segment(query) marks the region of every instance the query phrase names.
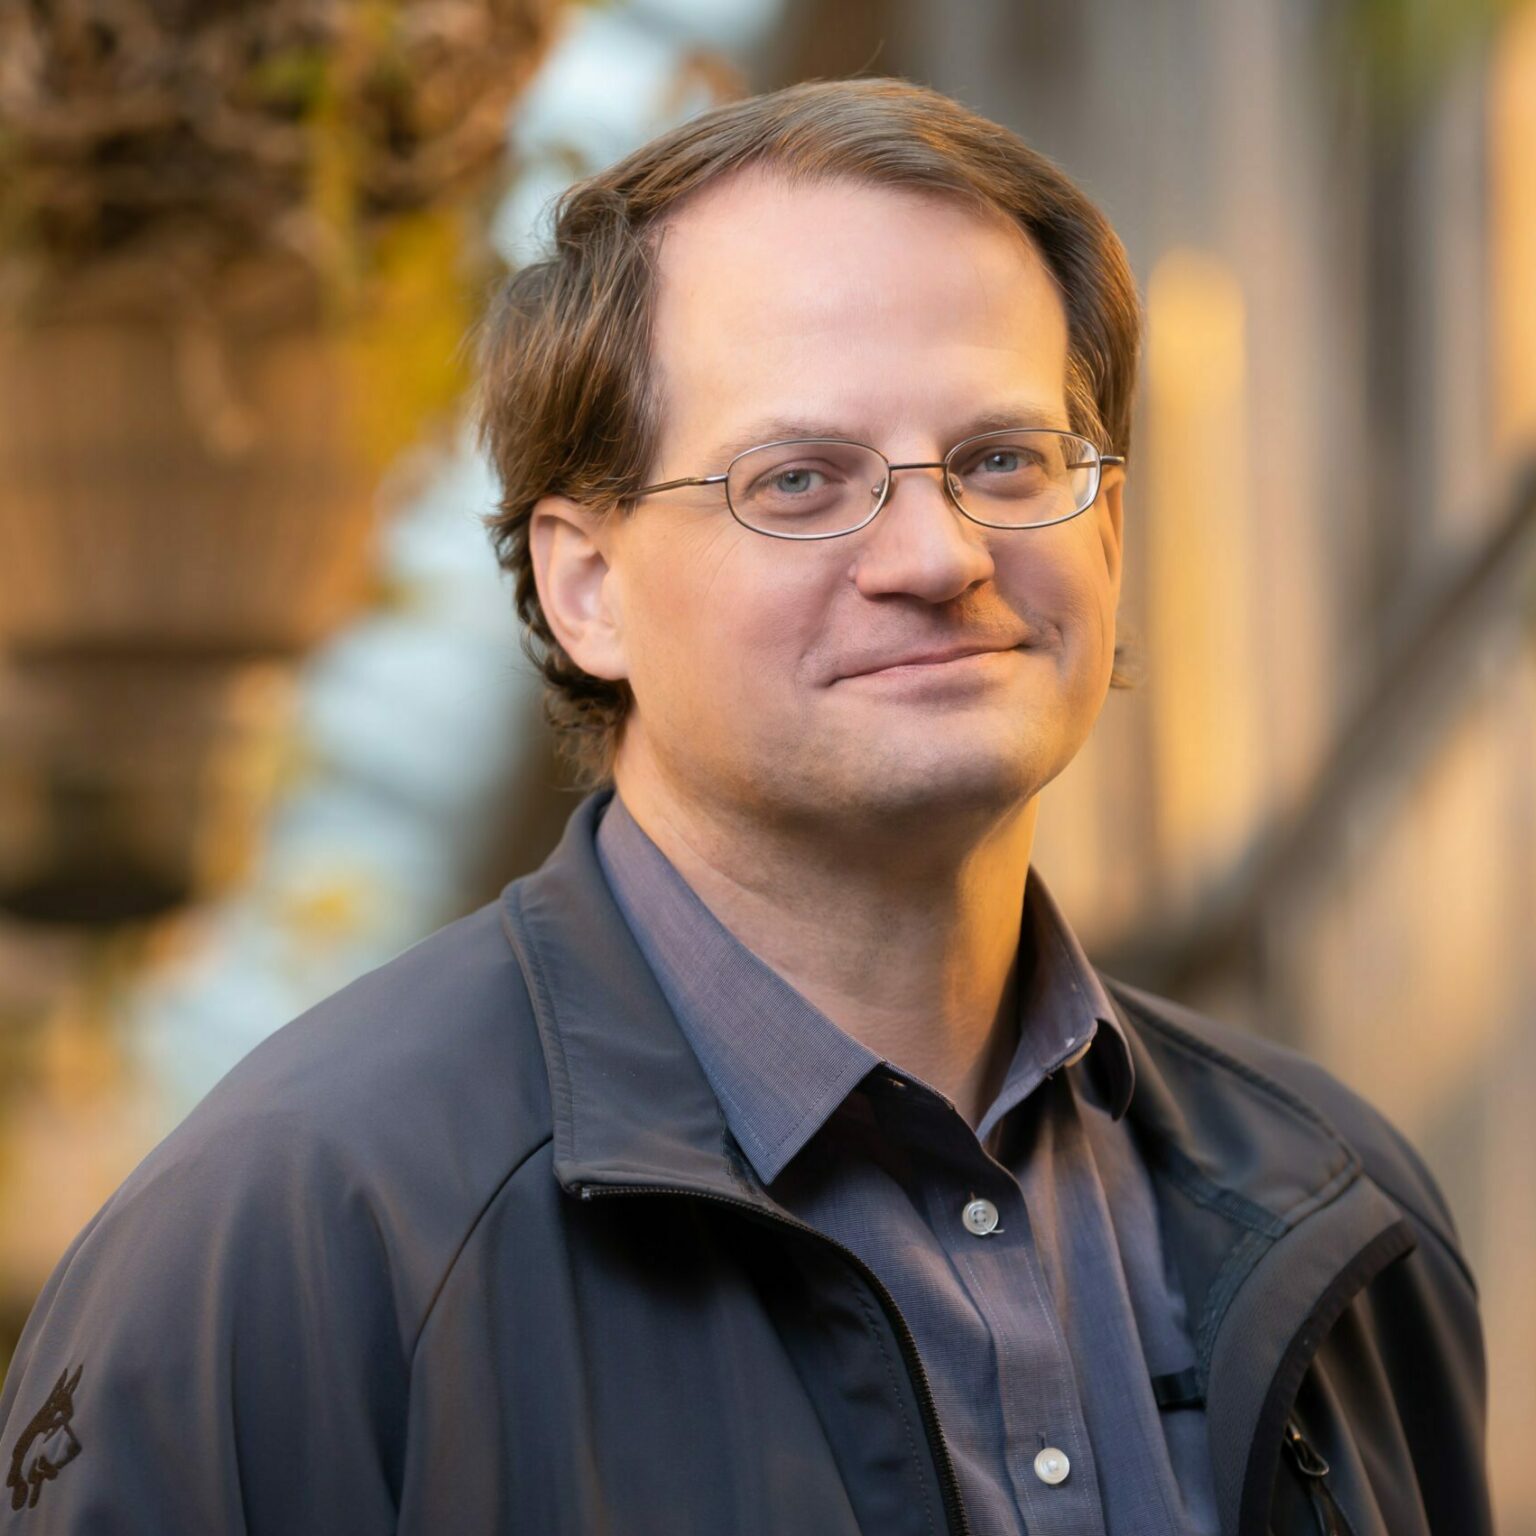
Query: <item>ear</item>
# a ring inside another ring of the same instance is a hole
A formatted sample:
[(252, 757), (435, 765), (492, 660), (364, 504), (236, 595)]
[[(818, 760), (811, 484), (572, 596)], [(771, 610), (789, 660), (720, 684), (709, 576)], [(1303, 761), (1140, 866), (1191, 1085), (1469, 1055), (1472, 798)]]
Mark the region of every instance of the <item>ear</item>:
[(554, 636), (573, 661), (591, 676), (616, 681), (628, 677), (617, 585), (610, 562), (613, 550), (613, 522), (621, 513), (599, 514), (565, 497), (549, 495), (536, 502), (529, 523), (529, 550), (541, 606)]
[(1122, 466), (1114, 465), (1103, 468), (1099, 493), (1093, 508), (1110, 583), (1117, 603), (1120, 592), (1123, 549), (1123, 495), (1126, 469)]

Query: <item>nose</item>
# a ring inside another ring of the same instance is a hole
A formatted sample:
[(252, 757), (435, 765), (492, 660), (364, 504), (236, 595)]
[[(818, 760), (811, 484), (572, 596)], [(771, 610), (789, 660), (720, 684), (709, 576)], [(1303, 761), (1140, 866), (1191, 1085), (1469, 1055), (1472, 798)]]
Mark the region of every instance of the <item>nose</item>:
[(995, 565), (985, 529), (962, 516), (942, 487), (943, 468), (924, 466), (893, 470), (886, 501), (860, 540), (851, 573), (862, 595), (873, 597), (899, 592), (917, 596), (931, 603), (947, 602), (994, 575)]

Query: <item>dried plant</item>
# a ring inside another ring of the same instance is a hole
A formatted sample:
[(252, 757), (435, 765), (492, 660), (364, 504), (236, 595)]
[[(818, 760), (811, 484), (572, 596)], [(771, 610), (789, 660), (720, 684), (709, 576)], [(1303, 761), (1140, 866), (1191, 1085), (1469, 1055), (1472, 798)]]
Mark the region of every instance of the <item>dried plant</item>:
[(205, 276), (255, 255), (291, 258), (341, 291), (367, 266), (372, 237), (397, 219), (461, 200), (503, 151), (507, 108), (541, 53), (559, 0), (53, 0), (8, 0), (0, 14), (0, 255), (55, 279), (107, 258), (164, 258)]

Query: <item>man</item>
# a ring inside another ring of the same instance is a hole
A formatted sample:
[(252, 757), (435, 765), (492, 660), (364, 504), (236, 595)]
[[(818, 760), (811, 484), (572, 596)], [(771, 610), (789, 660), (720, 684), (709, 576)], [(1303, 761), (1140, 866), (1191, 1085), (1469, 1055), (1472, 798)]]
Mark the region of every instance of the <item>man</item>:
[(1083, 746), (1112, 680), (1138, 307), (1123, 251), (1101, 216), (1061, 173), (1000, 128), (900, 81), (809, 84), (707, 113), (567, 194), (550, 258), (513, 278), (487, 332), (483, 422), (505, 489), (493, 529), (549, 684), (550, 718), (593, 789), (543, 868), (293, 1022), (251, 1053), (138, 1169), (74, 1243), (39, 1300), (0, 1402), (17, 1532), (913, 1533), (1477, 1533), (1491, 1529), (1483, 1470), (1484, 1367), (1475, 1292), (1439, 1191), (1400, 1135), (1317, 1066), (1094, 971), (1030, 862), (1039, 793)]

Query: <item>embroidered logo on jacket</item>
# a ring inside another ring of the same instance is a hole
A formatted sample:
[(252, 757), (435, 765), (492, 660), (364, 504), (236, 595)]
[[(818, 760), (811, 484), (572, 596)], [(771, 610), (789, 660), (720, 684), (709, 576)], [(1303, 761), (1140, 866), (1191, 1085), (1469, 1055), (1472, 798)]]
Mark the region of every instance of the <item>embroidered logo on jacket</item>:
[(13, 1510), (37, 1505), (43, 1483), (56, 1477), (59, 1471), (79, 1454), (81, 1444), (70, 1426), (74, 1409), (72, 1394), (79, 1381), (83, 1366), (77, 1366), (71, 1377), (66, 1366), (46, 1401), (23, 1430), (12, 1450), (7, 1484), (10, 1488)]

